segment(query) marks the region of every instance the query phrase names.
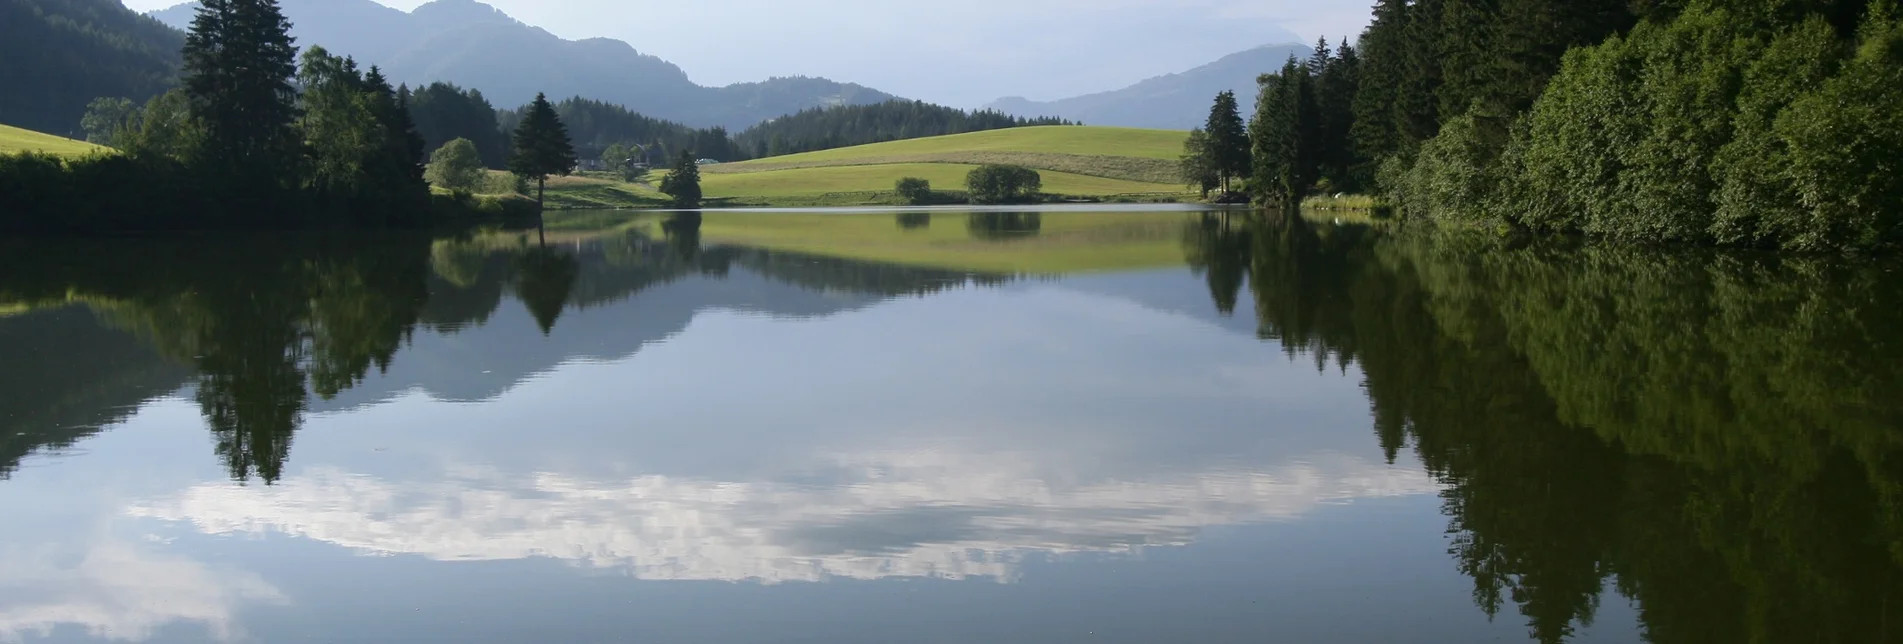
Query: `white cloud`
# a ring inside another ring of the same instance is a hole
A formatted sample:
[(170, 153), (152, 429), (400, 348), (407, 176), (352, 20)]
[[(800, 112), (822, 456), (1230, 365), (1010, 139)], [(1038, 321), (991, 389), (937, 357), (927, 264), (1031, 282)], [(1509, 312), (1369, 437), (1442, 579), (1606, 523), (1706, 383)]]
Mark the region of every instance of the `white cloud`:
[(502, 560), (547, 557), (650, 579), (776, 582), (897, 577), (984, 578), (1013, 582), (1026, 554), (1129, 553), (1143, 546), (1186, 545), (1207, 527), (1299, 517), (1321, 505), (1370, 498), (1433, 493), (1439, 487), (1417, 468), (1380, 466), (1347, 456), (1330, 455), (1264, 471), (1217, 470), (1148, 480), (1115, 480), (1069, 485), (1038, 478), (1034, 461), (1009, 454), (958, 454), (920, 451), (860, 454), (837, 460), (848, 480), (816, 485), (793, 482), (743, 482), (657, 476), (598, 482), (549, 473), (521, 476), (466, 470), (427, 482), (390, 481), (333, 469), (318, 469), (268, 488), (208, 484), (194, 487), (173, 498), (133, 507), (133, 514), (190, 523), (206, 534), (283, 533), (377, 554), (414, 554), (437, 560)]
[(84, 547), (69, 544), (11, 545), (0, 548), (0, 642), (21, 642), (29, 635), (45, 637), (62, 625), (78, 626), (93, 638), (133, 642), (150, 639), (159, 628), (178, 623), (201, 624), (214, 640), (230, 641), (244, 638), (233, 615), (242, 604), (284, 602), (280, 592), (252, 573), (214, 569), (188, 559), (156, 553), (150, 547), (106, 539)]

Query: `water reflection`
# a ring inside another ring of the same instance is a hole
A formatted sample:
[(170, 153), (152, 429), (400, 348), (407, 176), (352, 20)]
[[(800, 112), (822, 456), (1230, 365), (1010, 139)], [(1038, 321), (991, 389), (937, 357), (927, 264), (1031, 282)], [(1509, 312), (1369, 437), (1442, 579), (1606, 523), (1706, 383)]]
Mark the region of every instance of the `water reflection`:
[(1037, 212), (1006, 212), (987, 211), (970, 213), (967, 217), (967, 226), (973, 238), (985, 240), (1004, 240), (1021, 239), (1038, 235), (1042, 229), (1042, 214)]
[[(1184, 216), (1166, 235), (1189, 269), (1048, 281), (1011, 274), (896, 264), (707, 241), (699, 215), (575, 236), (556, 229), (547, 247), (510, 234), (449, 238), (47, 243), (0, 252), (0, 302), (28, 304), (0, 322), (0, 478), (32, 454), (72, 448), (167, 393), (188, 391), (230, 481), (196, 480), (143, 494), (105, 513), (185, 524), (206, 535), (287, 535), (365, 552), (447, 561), (560, 560), (652, 580), (799, 581), (936, 578), (1023, 582), (1033, 558), (1193, 547), (1214, 529), (1305, 518), (1330, 503), (1436, 494), (1448, 528), (1444, 568), (1465, 577), (1475, 614), (1518, 625), (1536, 642), (1573, 641), (1629, 601), (1646, 641), (1897, 641), (1903, 618), (1903, 342), (1903, 294), (1895, 262), (1510, 243), (1450, 233), (1237, 214)], [(111, 537), (62, 548), (0, 541), (0, 638), (49, 633), (56, 624), (82, 624), (93, 636), (144, 639), (165, 622), (199, 622), (215, 637), (242, 636), (233, 606), (285, 601), (286, 591), (260, 577)], [(969, 213), (970, 236), (981, 241), (1066, 234), (1037, 213)], [(382, 428), (350, 457), (296, 440), (327, 418), (338, 436), (359, 423)], [(1266, 347), (1320, 369), (1286, 369), (1245, 349)], [(154, 592), (110, 573), (132, 571), (174, 581)], [(407, 448), (409, 461), (360, 460), (361, 451)], [(553, 421), (522, 399), (561, 402)], [(900, 215), (898, 234), (926, 235)], [(730, 343), (719, 354), (694, 338)]]

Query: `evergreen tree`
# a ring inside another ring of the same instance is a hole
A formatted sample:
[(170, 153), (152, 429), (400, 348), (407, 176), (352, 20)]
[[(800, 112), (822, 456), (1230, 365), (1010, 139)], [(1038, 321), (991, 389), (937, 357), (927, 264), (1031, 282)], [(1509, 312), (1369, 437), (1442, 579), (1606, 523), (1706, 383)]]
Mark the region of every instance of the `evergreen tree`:
[(1290, 58), (1280, 72), (1263, 77), (1257, 111), (1249, 130), (1253, 159), (1253, 185), (1264, 202), (1286, 209), (1295, 209), (1312, 188), (1318, 177), (1322, 137), (1313, 81), (1309, 66)]
[(266, 210), (272, 198), (294, 183), (300, 141), (294, 126), (298, 115), (296, 90), (290, 82), (296, 71), (297, 49), (276, 0), (204, 0), (199, 8), (183, 48), (183, 85), (190, 99), (193, 117), (204, 129), (195, 160), (221, 182), (226, 194), (236, 197), (239, 207)]
[(1441, 23), (1443, 0), (1416, 0), (1406, 8), (1401, 50), (1403, 75), (1396, 87), (1394, 102), (1396, 127), (1403, 150), (1410, 152), (1438, 133), (1441, 119), (1439, 89), (1443, 83)]
[(507, 168), (509, 152), (508, 130), (502, 129), (499, 113), (477, 89), (464, 90), (452, 84), (437, 82), (415, 90), (409, 101), (409, 112), (422, 139), (424, 151), (432, 151), (455, 139), (466, 139), (475, 145), (485, 165), (495, 169)]
[(1209, 142), (1210, 155), (1225, 193), (1230, 192), (1230, 179), (1248, 174), (1251, 164), (1249, 139), (1234, 92), (1224, 91), (1217, 96), (1209, 114), (1204, 130)]
[(537, 193), (538, 233), (544, 224), (543, 212), (546, 181), (550, 175), (568, 175), (579, 162), (562, 121), (544, 95), (538, 94), (515, 131), (513, 139), (514, 151), (510, 161), (510, 168), (516, 175), (537, 181)]
[(1360, 69), (1359, 85), (1353, 99), (1354, 120), (1351, 131), (1357, 157), (1366, 161), (1355, 173), (1365, 179), (1373, 176), (1372, 164), (1401, 150), (1395, 104), (1397, 89), (1409, 72), (1404, 63), (1405, 41), (1403, 32), (1406, 16), (1405, 0), (1379, 0), (1374, 9), (1372, 22), (1358, 42), (1363, 62)]
[(1321, 68), (1321, 73), (1314, 77), (1317, 126), (1321, 137), (1316, 161), (1320, 164), (1317, 176), (1327, 180), (1331, 191), (1352, 192), (1359, 191), (1366, 181), (1358, 169), (1363, 163), (1352, 137), (1356, 124), (1355, 98), (1360, 90), (1361, 61), (1355, 47), (1343, 44)]
[(692, 150), (681, 150), (671, 172), (662, 181), (659, 191), (673, 197), (673, 207), (683, 209), (699, 209), (702, 198), (699, 164)]

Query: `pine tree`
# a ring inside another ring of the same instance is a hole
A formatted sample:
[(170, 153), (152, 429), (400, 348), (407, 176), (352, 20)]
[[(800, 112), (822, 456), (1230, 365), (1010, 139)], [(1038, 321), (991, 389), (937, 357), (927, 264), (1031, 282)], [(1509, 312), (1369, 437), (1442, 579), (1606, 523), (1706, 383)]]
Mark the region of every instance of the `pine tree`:
[(1261, 81), (1261, 96), (1256, 114), (1250, 125), (1249, 133), (1253, 155), (1254, 187), (1264, 202), (1286, 209), (1295, 209), (1316, 181), (1321, 138), (1313, 81), (1306, 65), (1291, 57), (1280, 72), (1264, 76)]
[(1441, 33), (1442, 0), (1416, 0), (1406, 9), (1402, 44), (1403, 76), (1397, 87), (1394, 104), (1396, 125), (1402, 147), (1410, 152), (1438, 133), (1441, 120), (1439, 90), (1443, 82), (1440, 39)]
[(1209, 140), (1211, 155), (1225, 193), (1230, 192), (1230, 179), (1248, 174), (1251, 163), (1248, 134), (1233, 91), (1225, 91), (1217, 95), (1208, 118), (1204, 131)]
[(297, 49), (276, 0), (204, 0), (197, 12), (183, 50), (183, 81), (195, 120), (203, 126), (201, 144), (193, 159), (226, 183), (229, 194), (242, 195), (237, 206), (263, 209), (271, 197), (294, 184), (299, 138), (294, 126), (298, 114), (297, 93), (290, 80), (296, 72)]
[(703, 196), (700, 181), (700, 174), (695, 154), (690, 150), (684, 150), (680, 152), (672, 171), (662, 180), (660, 191), (673, 197), (674, 207), (684, 209), (698, 209)]
[(1357, 169), (1356, 175), (1367, 179), (1373, 176), (1372, 164), (1398, 151), (1401, 147), (1395, 107), (1396, 89), (1409, 72), (1405, 65), (1405, 0), (1379, 0), (1374, 9), (1373, 21), (1358, 42), (1361, 60), (1359, 86), (1353, 100), (1354, 121), (1351, 133), (1357, 156), (1368, 163)]
[(1321, 166), (1319, 176), (1328, 180), (1333, 191), (1352, 192), (1359, 190), (1363, 182), (1356, 169), (1362, 163), (1352, 137), (1356, 124), (1354, 101), (1360, 90), (1361, 61), (1355, 47), (1343, 44), (1323, 68), (1321, 75), (1315, 79), (1315, 95), (1318, 125), (1322, 140), (1317, 159)]
[(568, 175), (578, 163), (574, 149), (561, 120), (545, 95), (539, 93), (513, 134), (514, 151), (509, 164), (512, 172), (521, 177), (536, 180), (537, 186), (538, 235), (542, 231), (544, 223), (543, 211), (546, 181), (550, 175)]

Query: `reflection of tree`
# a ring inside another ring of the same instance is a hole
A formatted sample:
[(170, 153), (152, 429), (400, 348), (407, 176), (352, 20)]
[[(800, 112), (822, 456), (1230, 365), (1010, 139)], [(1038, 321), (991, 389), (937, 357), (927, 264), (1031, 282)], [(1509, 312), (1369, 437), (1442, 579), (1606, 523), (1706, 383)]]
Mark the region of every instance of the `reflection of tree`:
[[(1299, 219), (1252, 222), (1248, 274), (1264, 335), (1319, 357), (1358, 363), (1373, 407), (1376, 434), (1391, 455), (1409, 445), (1444, 484), (1456, 566), (1475, 580), (1475, 601), (1490, 614), (1513, 605), (1538, 641), (1561, 642), (1592, 620), (1607, 585), (1638, 604), (1647, 639), (1654, 642), (1896, 641), (1903, 589), (1903, 432), (1903, 404), (1894, 393), (1903, 382), (1903, 347), (1892, 339), (1903, 323), (1903, 289), (1881, 265), (1630, 249), (1510, 248), (1490, 240), (1425, 230), (1383, 236), (1362, 227), (1309, 224)], [(1213, 269), (1213, 243), (1196, 228), (1185, 241), (1192, 263)]]
[(668, 250), (675, 260), (683, 264), (691, 264), (697, 261), (701, 250), (701, 238), (702, 214), (698, 212), (686, 212), (672, 214), (661, 226), (668, 243)]
[(1041, 230), (1041, 214), (1036, 212), (975, 212), (968, 215), (967, 227), (972, 237), (983, 240), (1006, 240), (1026, 238), (1037, 235)]
[(1239, 298), (1250, 256), (1250, 234), (1247, 228), (1232, 224), (1230, 217), (1205, 214), (1185, 224), (1183, 242), (1186, 260), (1194, 272), (1206, 278), (1212, 298), (1219, 312), (1225, 315), (1232, 315)]
[(515, 259), (517, 273), (515, 286), (517, 296), (527, 307), (545, 335), (549, 334), (566, 306), (574, 288), (579, 271), (579, 265), (574, 256), (548, 247), (535, 247), (524, 250)]
[(930, 227), (932, 220), (932, 214), (928, 212), (906, 212), (895, 215), (898, 227), (904, 230), (922, 230)]

